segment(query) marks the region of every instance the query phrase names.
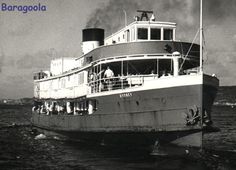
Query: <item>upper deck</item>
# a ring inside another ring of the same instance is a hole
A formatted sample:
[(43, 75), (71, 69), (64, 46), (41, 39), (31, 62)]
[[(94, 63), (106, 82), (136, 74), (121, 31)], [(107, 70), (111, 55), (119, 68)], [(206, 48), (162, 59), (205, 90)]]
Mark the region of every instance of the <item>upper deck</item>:
[(151, 21), (134, 21), (134, 22), (117, 32), (113, 34), (106, 38), (105, 39), (105, 45), (108, 45), (120, 43), (134, 42), (141, 41), (175, 41), (176, 23), (169, 22)]
[[(87, 41), (83, 41), (82, 50), (83, 48), (84, 55), (76, 59), (76, 62), (83, 63), (83, 66), (96, 62), (100, 60), (104, 60), (114, 58), (124, 57), (138, 55), (146, 56), (149, 55), (161, 56), (172, 55), (175, 51), (179, 52), (182, 58), (185, 58), (186, 62), (184, 68), (194, 67), (198, 66), (199, 60), (199, 45), (180, 41), (176, 41), (176, 23), (171, 22), (167, 22), (157, 21), (152, 11), (143, 11), (139, 10), (141, 13), (140, 17), (136, 16), (135, 21), (130, 24), (126, 26), (122, 29), (109, 36), (102, 41), (102, 45), (98, 46), (101, 42), (96, 43), (95, 39), (91, 39), (91, 37), (97, 37), (97, 41), (101, 41), (101, 34), (105, 34), (99, 29), (86, 29), (82, 31), (88, 31), (90, 34), (82, 37)], [(147, 15), (151, 13), (151, 16)]]
[(109, 45), (119, 43), (133, 42), (140, 41), (158, 41), (156, 40), (163, 41), (175, 41), (175, 37), (176, 23), (170, 22), (166, 22), (156, 21), (153, 11), (147, 11), (139, 10), (136, 12), (140, 12), (140, 16), (135, 16), (134, 19), (135, 21), (117, 32), (111, 35), (105, 39), (105, 45)]
[[(84, 65), (86, 65), (90, 63), (94, 63), (100, 60), (104, 60), (109, 59), (112, 63), (112, 58), (125, 58), (129, 56), (164, 56), (171, 55), (176, 51), (180, 53), (181, 57), (186, 57), (186, 63), (185, 68), (195, 67), (198, 65), (199, 61), (199, 45), (185, 42), (163, 41), (137, 41), (139, 42), (121, 43), (111, 45), (103, 46), (102, 46), (93, 50), (81, 57), (76, 59), (77, 62), (82, 61), (80, 60), (84, 61)], [(190, 61), (190, 65), (188, 64)]]

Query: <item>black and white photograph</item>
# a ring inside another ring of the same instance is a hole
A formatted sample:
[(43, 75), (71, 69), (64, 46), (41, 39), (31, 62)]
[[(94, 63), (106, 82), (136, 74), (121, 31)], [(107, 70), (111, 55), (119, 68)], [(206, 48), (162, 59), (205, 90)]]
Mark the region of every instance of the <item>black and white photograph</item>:
[(230, 0), (0, 0), (0, 169), (5, 170), (236, 170), (236, 12), (236, 0)]

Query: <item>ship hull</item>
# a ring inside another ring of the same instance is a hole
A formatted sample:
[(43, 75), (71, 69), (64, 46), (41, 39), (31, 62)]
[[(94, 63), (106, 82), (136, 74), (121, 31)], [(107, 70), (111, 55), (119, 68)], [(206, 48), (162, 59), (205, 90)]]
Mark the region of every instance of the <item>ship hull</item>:
[(50, 130), (69, 139), (88, 144), (109, 145), (118, 146), (122, 146), (145, 147), (153, 147), (157, 141), (161, 146), (176, 146), (189, 147), (200, 148), (202, 145), (202, 138), (203, 132), (198, 129), (176, 131), (144, 132), (137, 132), (133, 131), (127, 132), (123, 132), (119, 131), (115, 132), (86, 132), (78, 131), (56, 130), (49, 127), (45, 127), (36, 125), (34, 126), (47, 134)]
[(34, 113), (32, 118), (33, 124), (37, 127), (58, 132), (67, 136), (88, 142), (92, 141), (118, 144), (147, 145), (152, 145), (157, 141), (162, 144), (175, 144), (179, 146), (185, 146), (202, 147), (202, 134), (203, 124), (202, 111), (206, 109), (209, 113), (216, 94), (218, 85), (215, 78), (205, 77), (203, 83), (191, 85), (137, 91), (133, 91), (129, 93), (108, 94), (100, 96), (90, 96), (90, 98), (97, 101), (98, 105), (98, 109), (94, 114), (88, 115), (49, 115)]

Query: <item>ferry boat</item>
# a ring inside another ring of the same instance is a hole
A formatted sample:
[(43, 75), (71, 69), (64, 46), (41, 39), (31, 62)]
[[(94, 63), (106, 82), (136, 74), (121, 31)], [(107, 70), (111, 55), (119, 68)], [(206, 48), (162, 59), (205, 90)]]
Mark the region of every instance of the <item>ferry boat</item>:
[[(204, 74), (202, 66), (202, 44), (197, 44), (176, 40), (176, 23), (157, 21), (152, 11), (143, 11), (139, 10), (140, 16), (136, 16), (134, 22), (104, 39), (104, 30), (100, 28), (88, 28), (83, 30), (82, 56), (75, 58), (56, 58), (51, 61), (50, 71), (41, 71), (34, 74), (34, 106), (32, 110), (32, 122), (34, 126), (53, 131), (89, 142), (97, 142), (138, 145), (171, 144), (179, 146), (202, 147), (202, 137), (204, 129), (211, 126), (211, 109), (220, 81), (213, 75)], [(200, 28), (200, 36), (202, 36), (202, 28)]]

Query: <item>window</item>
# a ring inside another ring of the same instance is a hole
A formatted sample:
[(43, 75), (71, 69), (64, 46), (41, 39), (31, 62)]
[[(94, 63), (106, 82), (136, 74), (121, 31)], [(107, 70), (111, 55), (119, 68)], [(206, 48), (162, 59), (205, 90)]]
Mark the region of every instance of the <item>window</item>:
[(161, 38), (161, 29), (157, 28), (151, 28), (151, 40), (160, 40)]
[(123, 73), (126, 75), (147, 75), (151, 74), (151, 73), (153, 69), (156, 73), (157, 63), (156, 59), (148, 59), (146, 60), (136, 60), (124, 61)]
[(143, 39), (147, 40), (148, 38), (148, 29), (146, 28), (138, 28), (138, 39)]
[(56, 90), (57, 88), (58, 90), (58, 84), (59, 86), (58, 81), (60, 79), (56, 79), (52, 80), (52, 89)]
[(66, 85), (65, 80), (63, 77), (61, 80), (61, 88), (65, 88), (65, 83)]
[(130, 40), (130, 30), (127, 30), (126, 32), (127, 42), (131, 41)]
[(173, 40), (173, 30), (171, 29), (164, 29), (164, 40)]
[(131, 41), (134, 41), (135, 39), (135, 29), (133, 27), (131, 30)]
[(84, 82), (84, 72), (80, 72), (82, 73), (78, 73), (78, 84), (83, 84)]
[(158, 65), (159, 71), (159, 76), (162, 76), (173, 75), (173, 60), (171, 59), (160, 59), (159, 62), (159, 67)]

